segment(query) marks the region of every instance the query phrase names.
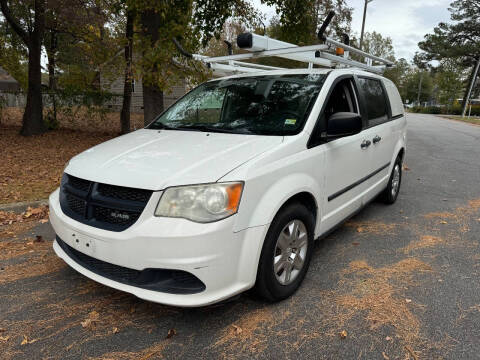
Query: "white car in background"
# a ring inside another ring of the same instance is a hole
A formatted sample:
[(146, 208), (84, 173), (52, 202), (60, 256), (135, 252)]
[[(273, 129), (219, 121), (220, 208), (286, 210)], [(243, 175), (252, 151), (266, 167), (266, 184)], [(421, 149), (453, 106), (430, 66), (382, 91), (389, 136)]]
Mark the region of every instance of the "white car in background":
[(207, 82), (192, 90), (145, 128), (96, 146), (74, 157), (66, 167), (61, 186), (50, 197), (50, 219), (57, 235), (53, 248), (70, 266), (91, 279), (150, 301), (179, 306), (202, 306), (226, 299), (253, 287), (265, 298), (271, 301), (282, 300), (294, 293), (303, 280), (311, 259), (314, 240), (326, 234), (379, 195), (387, 203), (394, 203), (399, 193), (406, 142), (406, 121), (400, 95), (392, 82), (380, 76), (354, 69), (306, 69), (302, 70), (283, 70), (227, 77)]

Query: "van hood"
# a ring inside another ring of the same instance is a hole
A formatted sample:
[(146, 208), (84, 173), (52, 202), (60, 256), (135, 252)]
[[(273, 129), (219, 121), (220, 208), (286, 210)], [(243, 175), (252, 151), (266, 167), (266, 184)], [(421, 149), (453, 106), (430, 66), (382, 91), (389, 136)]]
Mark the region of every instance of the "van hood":
[(116, 138), (91, 148), (72, 158), (65, 170), (68, 174), (91, 181), (115, 185), (153, 190), (160, 190), (169, 186), (215, 182), (232, 170), (253, 158), (279, 144), (283, 141), (284, 137), (217, 133), (209, 132), (142, 129)]

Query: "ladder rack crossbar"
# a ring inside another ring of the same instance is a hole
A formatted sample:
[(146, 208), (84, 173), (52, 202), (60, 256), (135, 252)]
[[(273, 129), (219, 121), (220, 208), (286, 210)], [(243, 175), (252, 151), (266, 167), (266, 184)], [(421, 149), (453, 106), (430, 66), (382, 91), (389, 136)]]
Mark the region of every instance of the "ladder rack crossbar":
[[(274, 56), (289, 55), (287, 54), (306, 53), (311, 52), (314, 56), (314, 52), (318, 50), (324, 50), (329, 49), (327, 45), (320, 44), (318, 45), (314, 45), (298, 47), (294, 46), (285, 48), (257, 51), (247, 53), (214, 57), (206, 57), (201, 60), (207, 62), (216, 62), (232, 60), (239, 60), (256, 58)], [(310, 62), (305, 60), (304, 62)], [(314, 60), (314, 58), (311, 59)]]
[(343, 49), (364, 57), (368, 59), (371, 59), (380, 63), (382, 63), (388, 66), (392, 66), (393, 62), (365, 52), (348, 45), (342, 43), (338, 41), (334, 40), (330, 38), (326, 38), (326, 43)]

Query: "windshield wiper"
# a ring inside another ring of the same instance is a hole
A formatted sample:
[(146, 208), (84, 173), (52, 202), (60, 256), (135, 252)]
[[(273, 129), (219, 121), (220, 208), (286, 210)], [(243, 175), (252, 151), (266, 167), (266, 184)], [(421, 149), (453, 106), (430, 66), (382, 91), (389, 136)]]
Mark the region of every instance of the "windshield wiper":
[(162, 129), (169, 130), (175, 130), (175, 128), (164, 124), (160, 122), (156, 123), (154, 123), (148, 128), (158, 130)]
[(238, 130), (215, 127), (203, 125), (199, 125), (195, 124), (196, 125), (181, 125), (174, 128), (174, 129), (185, 130), (208, 132), (227, 133), (238, 134), (247, 133), (244, 131), (238, 131)]

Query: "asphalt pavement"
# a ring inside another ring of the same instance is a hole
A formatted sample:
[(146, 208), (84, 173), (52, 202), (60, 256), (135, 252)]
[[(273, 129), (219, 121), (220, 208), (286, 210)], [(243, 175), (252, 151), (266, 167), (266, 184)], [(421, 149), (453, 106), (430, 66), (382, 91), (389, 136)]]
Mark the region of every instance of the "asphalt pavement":
[(149, 303), (96, 283), (75, 272), (54, 255), (51, 245), (54, 234), (49, 224), (40, 224), (16, 239), (0, 239), (0, 245), (9, 242), (15, 245), (37, 234), (47, 240), (30, 251), (13, 251), (9, 256), (4, 245), (0, 258), (0, 359), (209, 359), (224, 358), (252, 359), (480, 359), (480, 127), (428, 115), (408, 114), (408, 145), (401, 191), (397, 202), (390, 207), (374, 201), (335, 232), (317, 243), (309, 271), (302, 286), (293, 297), (277, 304), (267, 304), (248, 292), (227, 303), (196, 309), (184, 309)]

